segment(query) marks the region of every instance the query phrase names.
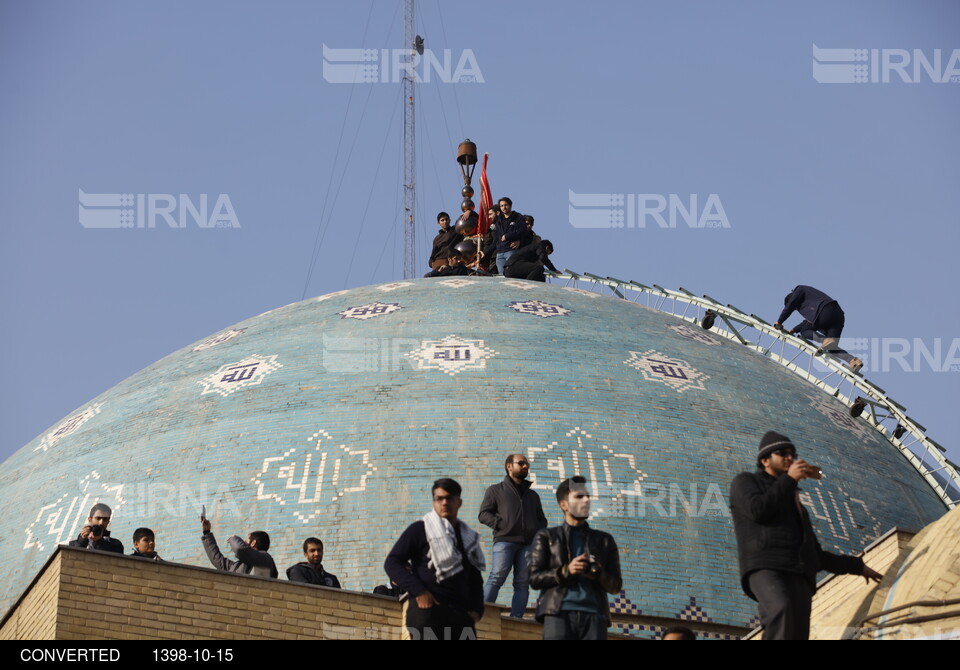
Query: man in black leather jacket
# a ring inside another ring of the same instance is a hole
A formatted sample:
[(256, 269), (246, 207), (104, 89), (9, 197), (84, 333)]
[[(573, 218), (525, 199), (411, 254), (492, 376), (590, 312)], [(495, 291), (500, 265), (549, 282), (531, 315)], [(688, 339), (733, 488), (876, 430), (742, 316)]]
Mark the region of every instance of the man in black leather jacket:
[(544, 640), (571, 639), (606, 639), (606, 631), (610, 624), (607, 594), (618, 594), (622, 587), (618, 548), (612, 536), (589, 527), (586, 522), (590, 512), (590, 497), (584, 477), (576, 476), (562, 482), (557, 490), (557, 499), (564, 516), (564, 525), (539, 531), (535, 537), (531, 565), (531, 586), (542, 591), (537, 610), (537, 620), (544, 622)]
[(820, 479), (822, 475), (819, 469), (797, 458), (796, 448), (787, 437), (770, 430), (762, 438), (758, 455), (758, 469), (755, 473), (745, 472), (736, 476), (731, 485), (730, 504), (739, 551), (741, 582), (744, 592), (758, 603), (761, 622), (764, 627), (764, 639), (808, 639), (812, 597), (816, 589), (816, 574), (821, 570), (839, 574), (863, 575), (867, 581), (879, 581), (883, 576), (866, 566), (861, 558), (832, 554), (822, 549), (814, 533), (809, 516), (799, 500), (798, 482), (805, 478)]

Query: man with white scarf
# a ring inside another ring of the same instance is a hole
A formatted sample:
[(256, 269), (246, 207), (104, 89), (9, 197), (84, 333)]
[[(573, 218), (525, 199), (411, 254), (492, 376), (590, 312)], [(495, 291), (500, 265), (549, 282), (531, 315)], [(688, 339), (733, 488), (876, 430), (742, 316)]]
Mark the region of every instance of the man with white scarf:
[(384, 566), (387, 576), (409, 595), (406, 623), (411, 639), (476, 639), (475, 625), (483, 613), (483, 583), (481, 572), (485, 566), (479, 535), (456, 517), (462, 504), (460, 485), (453, 479), (438, 479), (432, 484), (433, 509), (406, 529), (387, 556)]

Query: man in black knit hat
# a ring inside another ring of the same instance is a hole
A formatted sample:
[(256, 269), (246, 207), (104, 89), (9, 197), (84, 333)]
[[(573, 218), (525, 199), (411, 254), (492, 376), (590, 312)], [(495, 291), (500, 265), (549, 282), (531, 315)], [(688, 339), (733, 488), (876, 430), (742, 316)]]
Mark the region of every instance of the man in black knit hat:
[(731, 484), (730, 503), (738, 547), (742, 588), (747, 595), (758, 602), (760, 619), (764, 629), (764, 639), (808, 639), (812, 597), (816, 589), (816, 575), (821, 570), (839, 574), (859, 574), (867, 580), (879, 581), (883, 576), (866, 566), (861, 558), (832, 554), (821, 549), (813, 530), (808, 514), (799, 499), (798, 481), (808, 478), (821, 479), (820, 469), (797, 458), (797, 450), (787, 437), (770, 430), (761, 439), (757, 460), (758, 471), (738, 474)]

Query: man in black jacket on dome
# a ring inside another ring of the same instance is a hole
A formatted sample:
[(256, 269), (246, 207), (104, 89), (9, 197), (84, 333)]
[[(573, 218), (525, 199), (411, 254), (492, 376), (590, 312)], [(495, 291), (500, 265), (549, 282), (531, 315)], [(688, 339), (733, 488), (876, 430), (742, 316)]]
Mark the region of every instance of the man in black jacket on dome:
[(822, 343), (815, 355), (820, 355), (825, 351), (847, 362), (853, 372), (859, 372), (863, 366), (863, 360), (838, 347), (845, 324), (845, 315), (837, 301), (813, 287), (799, 284), (784, 298), (784, 307), (773, 327), (785, 331), (783, 324), (795, 310), (803, 317), (804, 321), (787, 331), (792, 334), (798, 334), (805, 339)]
[(431, 254), (428, 261), (430, 268), (435, 271), (439, 269), (447, 264), (447, 259), (451, 256), (455, 246), (462, 240), (462, 236), (459, 235), (451, 225), (450, 215), (444, 211), (437, 214), (437, 222), (440, 226), (440, 230), (433, 240)]
[(812, 597), (816, 589), (816, 575), (821, 570), (839, 574), (860, 574), (868, 581), (879, 581), (883, 576), (866, 566), (861, 558), (833, 554), (822, 550), (814, 533), (808, 514), (799, 499), (798, 481), (808, 478), (819, 479), (823, 476), (819, 469), (798, 458), (795, 446), (783, 435), (770, 430), (761, 439), (757, 460), (758, 471), (738, 474), (731, 484), (730, 505), (738, 546), (742, 588), (747, 595), (758, 602), (764, 639), (808, 639)]
[(506, 459), (504, 467), (507, 473), (503, 481), (487, 488), (479, 511), (478, 520), (494, 530), (494, 540), (492, 564), (484, 590), (484, 602), (496, 602), (501, 587), (512, 568), (513, 572), (513, 597), (511, 607), (511, 617), (522, 618), (525, 612), (529, 595), (530, 558), (532, 550), (532, 540), (537, 531), (548, 526), (539, 495), (531, 489), (531, 483), (527, 480), (530, 464), (524, 454), (511, 454)]
[(503, 197), (498, 202), (500, 214), (491, 226), (492, 238), (489, 244), (483, 251), (485, 256), (494, 260), (499, 274), (503, 275), (506, 263), (521, 245), (522, 241), (528, 233), (521, 214), (513, 210), (511, 198)]
[(542, 591), (536, 618), (544, 623), (543, 635), (545, 640), (602, 640), (607, 638), (607, 629), (610, 625), (608, 594), (619, 594), (622, 586), (618, 548), (612, 536), (607, 533), (590, 528), (586, 521), (590, 513), (590, 496), (584, 477), (575, 476), (560, 483), (556, 496), (564, 517), (564, 525), (539, 531), (535, 537), (531, 566), (531, 586)]
[(306, 561), (295, 564), (286, 570), (288, 580), (333, 588), (341, 588), (341, 584), (336, 576), (325, 571), (322, 564), (324, 549), (322, 541), (314, 536), (305, 540), (303, 544), (303, 551)]
[(548, 240), (537, 239), (518, 249), (514, 255), (507, 261), (504, 271), (504, 277), (514, 278), (545, 282), (544, 266), (554, 272), (558, 271), (549, 258), (554, 250), (552, 243)]
[(123, 554), (124, 550), (122, 542), (110, 536), (108, 528), (112, 515), (111, 507), (103, 503), (97, 503), (91, 509), (86, 523), (83, 527), (77, 539), (69, 542), (70, 547), (86, 548)]

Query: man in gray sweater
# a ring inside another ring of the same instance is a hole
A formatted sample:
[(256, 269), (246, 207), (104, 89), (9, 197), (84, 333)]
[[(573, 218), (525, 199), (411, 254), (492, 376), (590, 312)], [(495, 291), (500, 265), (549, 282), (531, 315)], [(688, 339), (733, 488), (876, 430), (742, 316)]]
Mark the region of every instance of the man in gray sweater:
[(236, 535), (231, 536), (227, 541), (233, 550), (238, 560), (233, 561), (223, 556), (219, 549), (211, 529), (211, 522), (207, 519), (202, 517), (202, 542), (207, 555), (213, 566), (219, 570), (272, 578), (278, 578), (278, 572), (273, 559), (267, 551), (270, 544), (269, 535), (263, 531), (255, 531), (250, 534), (246, 542)]

